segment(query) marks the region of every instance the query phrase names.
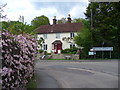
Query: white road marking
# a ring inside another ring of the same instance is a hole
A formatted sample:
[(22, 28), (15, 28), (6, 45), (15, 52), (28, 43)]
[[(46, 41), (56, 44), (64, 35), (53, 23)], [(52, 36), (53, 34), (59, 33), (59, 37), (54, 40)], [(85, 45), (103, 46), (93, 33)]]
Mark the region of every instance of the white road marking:
[(107, 73), (95, 71), (94, 70), (90, 70), (81, 68), (67, 68), (70, 69), (76, 70), (74, 69), (78, 70), (90, 72), (95, 74), (99, 74), (104, 75), (102, 74), (109, 76), (115, 77), (118, 78), (118, 76), (115, 76)]
[(67, 68), (70, 69), (74, 69), (78, 70), (85, 71), (93, 73), (98, 73), (98, 72), (91, 70), (79, 68)]

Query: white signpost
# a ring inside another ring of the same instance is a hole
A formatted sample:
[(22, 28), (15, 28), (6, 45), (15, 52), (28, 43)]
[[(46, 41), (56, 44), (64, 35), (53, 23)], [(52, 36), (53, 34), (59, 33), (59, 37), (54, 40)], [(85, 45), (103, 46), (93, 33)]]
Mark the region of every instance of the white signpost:
[(110, 59), (111, 57), (111, 51), (113, 51), (113, 47), (94, 47), (91, 49), (89, 50), (94, 52), (99, 51), (110, 51)]
[(94, 55), (94, 52), (89, 51), (91, 52), (87, 53), (90, 55)]
[(113, 51), (113, 47), (93, 47), (93, 49), (92, 47), (93, 51)]

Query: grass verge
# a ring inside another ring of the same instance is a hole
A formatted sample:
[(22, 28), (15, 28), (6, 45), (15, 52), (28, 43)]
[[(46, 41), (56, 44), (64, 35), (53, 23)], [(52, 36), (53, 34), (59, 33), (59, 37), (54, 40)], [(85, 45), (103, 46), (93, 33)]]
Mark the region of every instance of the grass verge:
[(26, 88), (36, 88), (37, 87), (36, 76), (37, 75), (33, 75), (33, 77), (31, 78), (26, 86)]

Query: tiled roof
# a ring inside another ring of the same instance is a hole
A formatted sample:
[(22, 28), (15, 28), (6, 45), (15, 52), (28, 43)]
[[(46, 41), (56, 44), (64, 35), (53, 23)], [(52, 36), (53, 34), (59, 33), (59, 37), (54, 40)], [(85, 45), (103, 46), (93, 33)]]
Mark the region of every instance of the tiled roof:
[(80, 30), (82, 26), (82, 23), (67, 23), (65, 24), (60, 24), (46, 25), (41, 26), (35, 30), (38, 32), (36, 33), (41, 34), (53, 33), (57, 33), (68, 32), (76, 32)]

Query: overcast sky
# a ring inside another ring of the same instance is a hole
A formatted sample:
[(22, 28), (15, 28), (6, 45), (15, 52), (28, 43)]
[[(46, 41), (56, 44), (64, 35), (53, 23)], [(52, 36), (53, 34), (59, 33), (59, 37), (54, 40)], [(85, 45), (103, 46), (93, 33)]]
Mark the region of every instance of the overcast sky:
[(47, 1), (43, 0), (0, 0), (0, 5), (6, 3), (7, 3), (7, 6), (3, 9), (5, 10), (4, 14), (7, 14), (7, 18), (10, 20), (18, 20), (20, 15), (25, 17), (25, 22), (27, 22), (27, 24), (30, 24), (31, 20), (37, 16), (45, 15), (46, 16), (49, 18), (51, 24), (53, 23), (52, 20), (55, 15), (57, 19), (61, 19), (62, 17), (67, 18), (68, 16), (68, 14), (70, 14), (72, 19), (77, 18), (85, 18), (84, 13), (86, 11), (86, 7), (87, 7), (89, 2), (87, 1), (89, 0), (65, 0), (67, 1), (59, 0), (60, 1), (56, 0), (57, 1), (53, 0), (45, 0)]

